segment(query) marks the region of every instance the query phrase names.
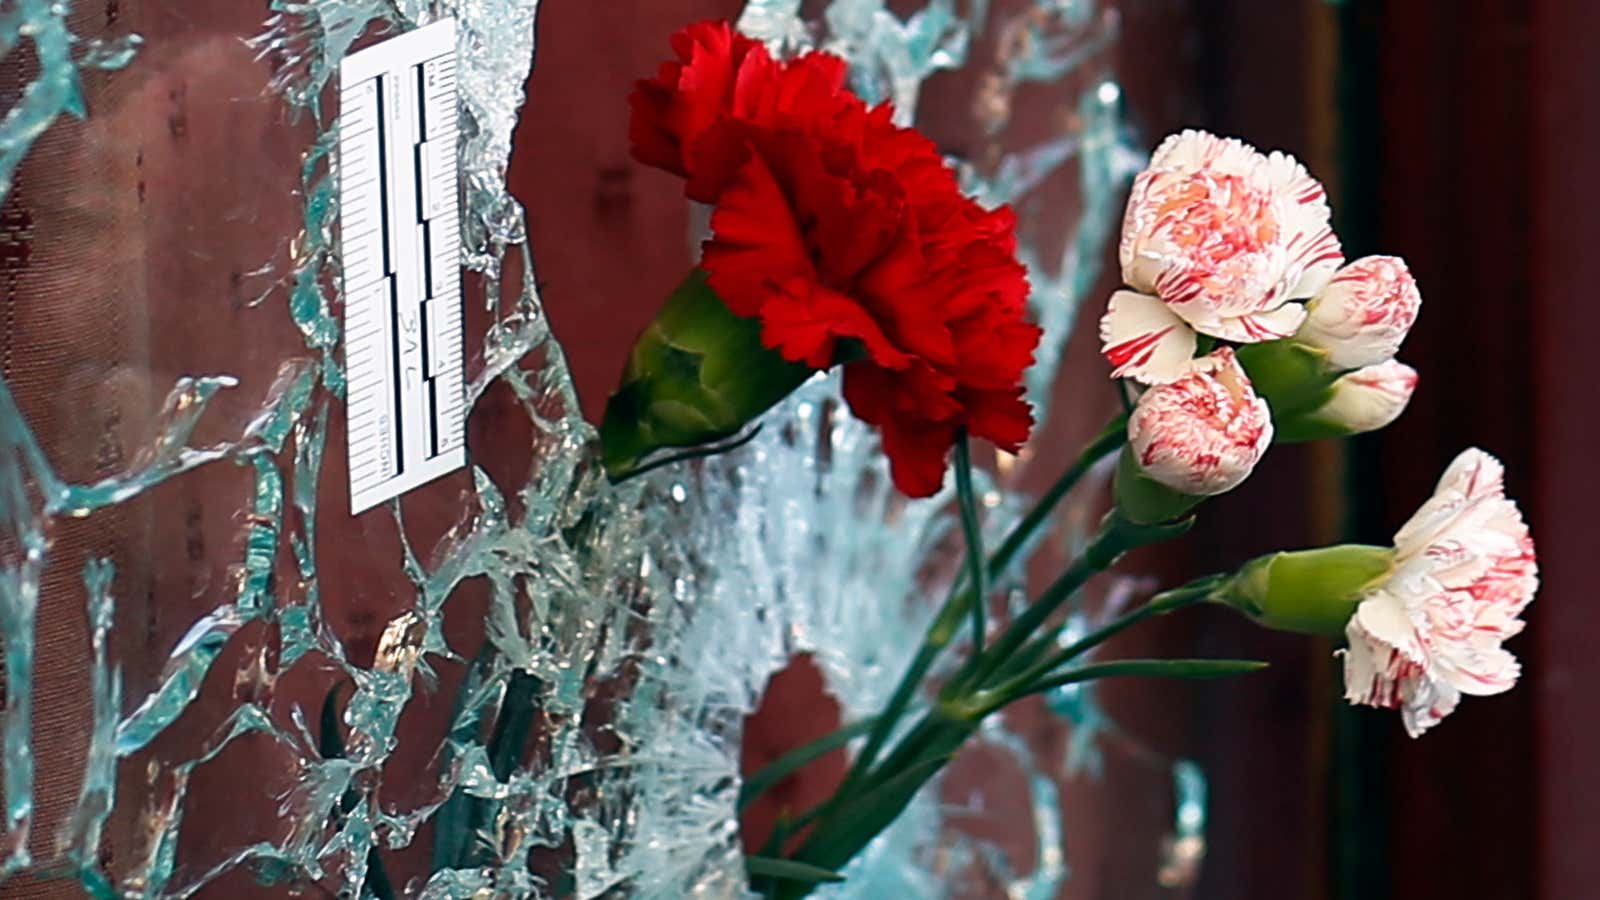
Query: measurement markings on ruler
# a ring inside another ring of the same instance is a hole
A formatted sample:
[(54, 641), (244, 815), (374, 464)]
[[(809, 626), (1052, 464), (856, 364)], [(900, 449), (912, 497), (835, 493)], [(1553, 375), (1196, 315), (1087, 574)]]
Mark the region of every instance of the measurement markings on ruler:
[(348, 56), (340, 67), (339, 186), (342, 246), (351, 512), (356, 514), (465, 465), (465, 397), (456, 152), (458, 135), (454, 19), (445, 19)]

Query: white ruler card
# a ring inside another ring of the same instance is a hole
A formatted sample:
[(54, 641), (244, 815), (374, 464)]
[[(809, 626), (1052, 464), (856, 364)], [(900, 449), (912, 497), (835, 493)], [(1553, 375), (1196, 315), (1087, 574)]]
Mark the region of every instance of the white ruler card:
[(456, 21), (447, 18), (345, 57), (340, 66), (339, 189), (343, 271), (349, 473), (352, 514), (359, 513), (465, 465), (465, 400), (457, 160)]

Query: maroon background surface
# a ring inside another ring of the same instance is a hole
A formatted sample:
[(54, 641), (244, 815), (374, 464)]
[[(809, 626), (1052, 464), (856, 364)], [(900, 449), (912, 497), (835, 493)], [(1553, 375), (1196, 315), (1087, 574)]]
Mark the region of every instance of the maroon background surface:
[[(1115, 60), (1133, 126), (1146, 146), (1177, 127), (1202, 126), (1300, 154), (1331, 187), (1347, 253), (1396, 252), (1411, 261), (1428, 303), (1403, 357), (1424, 373), (1412, 410), (1395, 428), (1350, 447), (1275, 452), (1248, 486), (1219, 504), (1183, 554), (1137, 559), (1130, 568), (1181, 575), (1229, 566), (1261, 550), (1340, 537), (1382, 541), (1410, 513), (1457, 450), (1476, 443), (1503, 457), (1538, 540), (1546, 586), (1513, 650), (1525, 660), (1525, 683), (1506, 697), (1472, 700), (1421, 742), (1405, 739), (1393, 714), (1344, 711), (1329, 646), (1266, 634), (1221, 614), (1163, 623), (1124, 649), (1269, 658), (1273, 671), (1224, 687), (1118, 686), (1109, 699), (1131, 728), (1171, 754), (1194, 756), (1212, 776), (1210, 852), (1199, 898), (1587, 898), (1600, 882), (1599, 622), (1586, 569), (1599, 543), (1600, 482), (1591, 471), (1600, 443), (1600, 396), (1592, 370), (1600, 324), (1600, 170), (1600, 109), (1591, 49), (1600, 35), (1600, 10), (1585, 0), (1284, 0), (1122, 0), (1123, 34)], [(280, 313), (249, 309), (250, 286), (166, 248), (208, 252), (243, 273), (280, 255), (299, 215), (292, 178), (261, 191), (258, 172), (285, 173), (309, 126), (284, 124), (258, 90), (267, 72), (236, 39), (255, 30), (261, 6), (120, 0), (79, 6), (75, 26), (86, 36), (135, 30), (151, 38), (133, 70), (89, 79), (90, 120), (61, 123), (38, 147), (0, 217), (1, 367), (40, 438), (65, 474), (84, 479), (114, 471), (144, 439), (149, 413), (176, 374), (229, 370), (250, 376), (251, 394), (219, 402), (218, 419), (230, 428), (248, 415), (282, 350), (299, 342)], [(544, 295), (591, 415), (599, 410), (633, 335), (688, 264), (687, 213), (675, 181), (628, 160), (623, 96), (663, 56), (667, 35), (686, 20), (735, 12), (737, 0), (544, 0), (537, 65), (509, 179), (527, 208)], [(41, 618), (38, 712), (40, 816), (35, 845), (45, 851), (75, 790), (85, 738), (76, 730), (85, 686), (79, 567), (88, 546), (119, 555), (117, 654), (141, 689), (183, 629), (223, 594), (234, 548), (205, 548), (207, 536), (234, 534), (247, 473), (222, 469), (60, 531)], [(1073, 898), (1159, 896), (1123, 873), (1148, 870), (1150, 848), (1120, 839), (1169, 812), (1113, 784), (1069, 796)], [(324, 572), (330, 622), (354, 649), (367, 654), (404, 588), (371, 580), (369, 558), (392, 568), (394, 533), (365, 526), (324, 529), (339, 555)], [(1103, 378), (1084, 326), (1049, 446), (1072, 447), (1099, 418), (1075, 380)], [(180, 851), (203, 857), (246, 816), (270, 834), (272, 807), (196, 804)], [(802, 699), (751, 743), (771, 753), (830, 718), (825, 703)], [(960, 150), (960, 84), (929, 85), (930, 130)], [(496, 473), (495, 447), (526, 447), (525, 439), (498, 431), (493, 392), (474, 416), (474, 451)], [(227, 800), (231, 773), (257, 772), (265, 751), (244, 742), (237, 763), (209, 767), (197, 789)], [(123, 780), (112, 843), (137, 830), (146, 786), (135, 772)], [(456, 484), (431, 493), (415, 519), (424, 530), (449, 521)], [(79, 896), (73, 886), (10, 881), (3, 896)], [(326, 685), (284, 685), (278, 702), (316, 706)], [(201, 895), (274, 896), (240, 876)], [(403, 728), (433, 735), (446, 711), (421, 707)], [(215, 724), (203, 714), (183, 719), (173, 736), (193, 740)], [(8, 106), (20, 73), (11, 59), (0, 71)], [(231, 686), (220, 677), (206, 687), (222, 709)], [(224, 657), (215, 672), (231, 676), (242, 650)], [(216, 152), (240, 142), (258, 157)]]
[(1600, 306), (1590, 300), (1583, 287), (1600, 281), (1600, 255), (1593, 252), (1600, 235), (1600, 174), (1593, 149), (1600, 145), (1600, 112), (1591, 47), (1600, 31), (1600, 8), (1583, 0), (1547, 0), (1536, 5), (1528, 30), (1532, 96), (1530, 130), (1533, 146), (1531, 189), (1536, 211), (1528, 261), (1533, 289), (1532, 337), (1523, 363), (1533, 371), (1533, 513), (1542, 552), (1545, 592), (1533, 638), (1534, 662), (1541, 670), (1531, 696), (1536, 708), (1535, 754), (1526, 762), (1537, 782), (1537, 854), (1532, 861), (1540, 897), (1582, 897), (1600, 883), (1600, 767), (1600, 721), (1595, 692), (1600, 683), (1600, 611), (1594, 609), (1592, 567), (1599, 542), (1600, 481), (1593, 470), (1600, 443), (1600, 392), (1591, 369), (1593, 335), (1600, 334)]

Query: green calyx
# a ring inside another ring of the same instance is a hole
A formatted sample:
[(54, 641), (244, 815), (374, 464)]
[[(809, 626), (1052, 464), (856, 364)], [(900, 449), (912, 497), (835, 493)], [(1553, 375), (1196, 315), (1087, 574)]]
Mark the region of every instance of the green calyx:
[[(1333, 384), (1345, 372), (1330, 365), (1326, 350), (1290, 339), (1243, 345), (1237, 348), (1236, 355), (1247, 374), (1256, 393), (1266, 400), (1271, 409), (1275, 427), (1281, 431), (1282, 423), (1310, 413), (1322, 407), (1331, 396)], [(1284, 440), (1282, 433), (1274, 435), (1276, 440)]]
[(1348, 437), (1361, 432), (1347, 424), (1324, 414), (1319, 407), (1308, 413), (1296, 414), (1274, 421), (1274, 441), (1281, 443), (1297, 443), (1336, 438)]
[(1278, 552), (1253, 559), (1214, 594), (1214, 599), (1236, 608), (1264, 626), (1277, 630), (1332, 637), (1340, 636), (1363, 598), (1393, 573), (1395, 552), (1391, 547), (1347, 544), (1309, 550)]
[(800, 386), (814, 371), (807, 366), (790, 362), (761, 343), (761, 323), (734, 315), (708, 285), (704, 273), (696, 270), (677, 288), (638, 339), (628, 359), (619, 389), (609, 398), (600, 429), (603, 464), (611, 480), (618, 481), (637, 471), (651, 454), (666, 448), (695, 447), (733, 436), (755, 418)]
[(1143, 471), (1131, 447), (1124, 447), (1119, 459), (1113, 482), (1113, 490), (1117, 508), (1125, 519), (1136, 524), (1147, 525), (1174, 521), (1186, 515), (1206, 498), (1182, 493), (1158, 482)]

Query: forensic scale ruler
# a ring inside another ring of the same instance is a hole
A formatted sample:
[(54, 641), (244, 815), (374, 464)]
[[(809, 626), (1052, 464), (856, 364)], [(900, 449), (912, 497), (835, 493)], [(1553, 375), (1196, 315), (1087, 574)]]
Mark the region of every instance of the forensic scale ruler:
[(457, 161), (457, 96), (455, 19), (444, 19), (346, 57), (340, 65), (339, 188), (343, 270), (349, 469), (351, 512), (357, 514), (465, 465), (465, 400)]

